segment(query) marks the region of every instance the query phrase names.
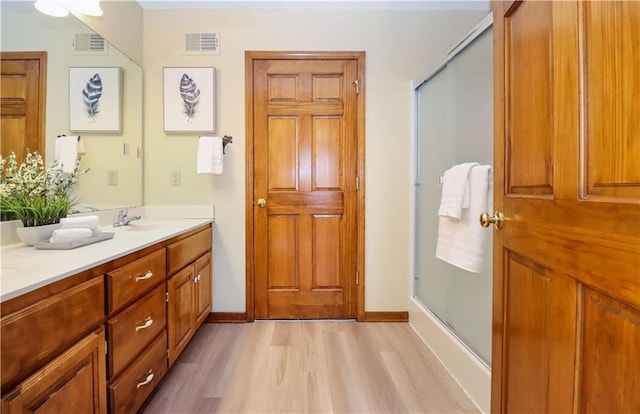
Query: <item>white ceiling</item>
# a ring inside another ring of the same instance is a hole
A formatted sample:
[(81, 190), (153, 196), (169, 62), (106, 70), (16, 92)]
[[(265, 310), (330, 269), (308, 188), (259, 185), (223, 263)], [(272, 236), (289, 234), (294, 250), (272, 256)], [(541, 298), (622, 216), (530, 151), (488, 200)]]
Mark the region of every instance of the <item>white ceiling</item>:
[(210, 0), (189, 0), (185, 1), (167, 0), (137, 0), (143, 9), (235, 9), (239, 8), (248, 9), (348, 9), (405, 9), (462, 10), (490, 10), (490, 2), (486, 0), (332, 0), (328, 1), (308, 0), (263, 0), (259, 1), (251, 0), (228, 0), (224, 1)]
[[(313, 9), (380, 9), (384, 10), (401, 9), (413, 10), (420, 9), (445, 10), (490, 10), (490, 0), (329, 0), (325, 1), (317, 0), (205, 0), (137, 0), (143, 9), (166, 9), (170, 10), (189, 9)], [(33, 7), (34, 0), (0, 0), (0, 8), (4, 10), (17, 10)], [(101, 0), (105, 1), (118, 1), (116, 0)]]

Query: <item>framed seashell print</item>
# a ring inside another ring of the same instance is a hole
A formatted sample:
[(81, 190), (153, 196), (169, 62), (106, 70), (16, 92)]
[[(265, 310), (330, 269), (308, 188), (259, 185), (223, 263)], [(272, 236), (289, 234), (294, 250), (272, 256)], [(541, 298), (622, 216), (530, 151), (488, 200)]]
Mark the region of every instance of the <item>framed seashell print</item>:
[(216, 94), (215, 81), (216, 77), (215, 68), (211, 67), (165, 67), (163, 73), (164, 132), (205, 132), (214, 133), (216, 123), (215, 92)]
[(122, 129), (122, 106), (123, 70), (119, 67), (69, 67), (69, 129), (73, 132), (113, 132), (120, 133)]

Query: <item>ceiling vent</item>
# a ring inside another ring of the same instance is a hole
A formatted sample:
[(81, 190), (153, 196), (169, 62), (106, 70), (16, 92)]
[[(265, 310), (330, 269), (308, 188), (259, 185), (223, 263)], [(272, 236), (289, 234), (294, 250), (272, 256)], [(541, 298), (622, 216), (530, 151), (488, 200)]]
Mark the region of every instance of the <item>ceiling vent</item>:
[(185, 34), (185, 54), (220, 54), (219, 48), (220, 46), (219, 39), (219, 32), (212, 32), (208, 33), (189, 33)]
[(73, 51), (77, 54), (94, 54), (107, 55), (107, 45), (103, 37), (97, 34), (79, 33), (75, 35), (73, 45)]

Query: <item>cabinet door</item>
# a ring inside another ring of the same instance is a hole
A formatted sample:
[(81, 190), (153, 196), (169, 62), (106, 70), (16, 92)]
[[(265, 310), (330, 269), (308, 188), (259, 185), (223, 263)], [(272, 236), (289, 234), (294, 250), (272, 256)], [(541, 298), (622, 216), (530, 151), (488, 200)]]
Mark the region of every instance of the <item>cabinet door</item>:
[(55, 359), (21, 383), (14, 391), (2, 397), (2, 412), (7, 414), (16, 413), (36, 413), (40, 414), (53, 413), (106, 413), (105, 341), (104, 328), (89, 334)]
[(177, 358), (192, 337), (195, 331), (194, 302), (194, 266), (188, 266), (168, 280), (168, 319), (167, 323), (169, 339), (168, 338), (169, 361), (171, 367)]
[(198, 327), (202, 324), (209, 314), (211, 310), (212, 286), (212, 265), (211, 254), (207, 253), (196, 261), (195, 266), (195, 300), (196, 322), (196, 327)]

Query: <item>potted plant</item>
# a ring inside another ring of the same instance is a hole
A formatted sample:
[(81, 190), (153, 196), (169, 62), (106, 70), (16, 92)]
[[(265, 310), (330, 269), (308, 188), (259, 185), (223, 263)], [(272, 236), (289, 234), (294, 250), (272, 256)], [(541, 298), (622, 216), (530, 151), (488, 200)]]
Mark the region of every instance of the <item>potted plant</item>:
[(0, 161), (0, 208), (3, 218), (7, 218), (20, 220), (23, 226), (17, 229), (19, 238), (26, 244), (31, 245), (36, 242), (48, 239), (55, 228), (59, 227), (60, 219), (66, 217), (70, 209), (77, 204), (78, 200), (73, 195), (73, 190), (77, 186), (79, 175), (79, 158), (72, 172), (64, 172), (56, 162), (52, 163), (49, 167), (45, 167), (41, 155), (37, 152), (32, 153), (27, 150), (26, 159), (18, 165), (15, 152)]

